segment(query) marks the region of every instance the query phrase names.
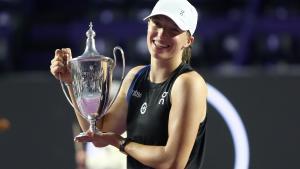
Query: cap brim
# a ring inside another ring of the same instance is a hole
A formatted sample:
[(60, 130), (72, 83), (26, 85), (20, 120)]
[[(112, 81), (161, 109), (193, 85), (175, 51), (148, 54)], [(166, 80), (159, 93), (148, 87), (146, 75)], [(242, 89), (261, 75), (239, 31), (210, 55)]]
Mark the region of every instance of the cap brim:
[(161, 15), (167, 16), (169, 18), (178, 26), (181, 30), (186, 31), (189, 29), (185, 27), (183, 21), (179, 21), (181, 20), (171, 14), (166, 12), (161, 12), (159, 13), (152, 13), (148, 16), (143, 19), (144, 20), (146, 20), (152, 17), (152, 16)]

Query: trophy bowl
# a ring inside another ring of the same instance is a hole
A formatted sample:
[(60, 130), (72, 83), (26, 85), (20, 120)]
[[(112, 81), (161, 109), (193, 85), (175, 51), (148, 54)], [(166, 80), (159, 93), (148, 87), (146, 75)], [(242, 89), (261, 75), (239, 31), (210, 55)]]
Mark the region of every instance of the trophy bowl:
[[(90, 126), (89, 130), (95, 133), (101, 132), (96, 126), (96, 122), (105, 114), (114, 101), (120, 89), (121, 85), (120, 85), (116, 95), (115, 95), (113, 99), (110, 99), (110, 93), (114, 70), (116, 63), (116, 52), (119, 50), (121, 54), (123, 63), (123, 70), (121, 78), (121, 83), (123, 79), (125, 71), (125, 64), (124, 53), (121, 47), (114, 47), (113, 52), (114, 59), (101, 55), (96, 50), (94, 37), (95, 33), (92, 28), (92, 24), (90, 24), (90, 28), (85, 35), (87, 35), (86, 46), (84, 53), (76, 58), (74, 58), (68, 61), (68, 64), (72, 79), (72, 85), (71, 90), (69, 90), (70, 99), (67, 93), (64, 88), (62, 81), (61, 81), (61, 86), (66, 97), (74, 109), (76, 111), (85, 119), (89, 122)], [(87, 134), (84, 132), (80, 134), (81, 136)]]

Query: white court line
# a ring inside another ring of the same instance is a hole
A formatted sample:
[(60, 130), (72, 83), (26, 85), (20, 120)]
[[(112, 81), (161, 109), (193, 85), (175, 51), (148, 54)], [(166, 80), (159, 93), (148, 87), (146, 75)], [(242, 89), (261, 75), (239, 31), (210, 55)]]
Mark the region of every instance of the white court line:
[(235, 156), (234, 169), (248, 169), (249, 167), (250, 152), (249, 149), (249, 143), (246, 130), (244, 125), (239, 115), (239, 114), (230, 102), (222, 93), (212, 86), (208, 84), (207, 83), (208, 91), (208, 97), (207, 99), (209, 103), (213, 106), (222, 117), (226, 123), (230, 131), (233, 140)]

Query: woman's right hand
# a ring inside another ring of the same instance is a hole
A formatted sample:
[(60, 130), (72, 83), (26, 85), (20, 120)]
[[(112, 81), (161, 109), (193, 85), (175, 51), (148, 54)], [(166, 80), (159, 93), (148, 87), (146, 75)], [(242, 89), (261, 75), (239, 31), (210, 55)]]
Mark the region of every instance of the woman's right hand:
[(60, 79), (64, 82), (70, 84), (72, 81), (72, 79), (69, 67), (67, 63), (68, 63), (68, 61), (72, 59), (71, 49), (69, 48), (64, 48), (60, 49), (56, 49), (54, 58), (51, 60), (51, 64), (50, 69), (51, 73), (56, 79)]

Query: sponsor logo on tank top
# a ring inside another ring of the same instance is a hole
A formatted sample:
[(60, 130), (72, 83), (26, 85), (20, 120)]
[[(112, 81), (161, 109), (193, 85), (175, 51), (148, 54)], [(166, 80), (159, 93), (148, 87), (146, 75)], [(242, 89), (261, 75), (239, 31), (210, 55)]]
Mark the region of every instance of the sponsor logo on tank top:
[(140, 109), (140, 113), (142, 114), (146, 114), (145, 113), (147, 109), (147, 102), (144, 102), (141, 107)]
[(142, 96), (142, 93), (136, 90), (134, 90), (132, 96), (139, 98), (143, 97)]
[(168, 94), (168, 92), (163, 92), (162, 96), (161, 94), (161, 98), (158, 103), (158, 104), (163, 105), (164, 105), (165, 99), (165, 98)]

